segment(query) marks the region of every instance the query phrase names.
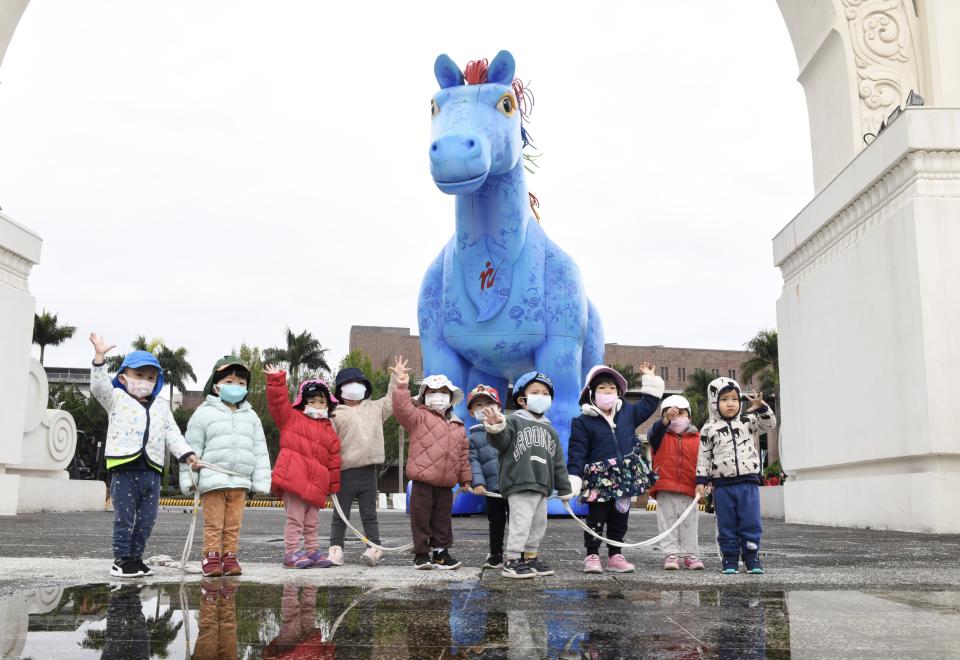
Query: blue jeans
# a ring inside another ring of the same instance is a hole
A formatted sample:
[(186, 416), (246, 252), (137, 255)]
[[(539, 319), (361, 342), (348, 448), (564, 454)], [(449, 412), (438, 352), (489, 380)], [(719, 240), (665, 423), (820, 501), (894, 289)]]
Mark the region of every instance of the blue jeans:
[(717, 486), (714, 492), (714, 501), (718, 533), (717, 542), (723, 556), (741, 556), (759, 550), (762, 528), (758, 484), (751, 482), (743, 482), (734, 484)]
[(110, 494), (115, 513), (113, 532), (113, 553), (115, 559), (131, 558), (141, 558), (146, 544), (156, 520), (161, 486), (161, 474), (153, 470), (115, 471), (111, 476)]

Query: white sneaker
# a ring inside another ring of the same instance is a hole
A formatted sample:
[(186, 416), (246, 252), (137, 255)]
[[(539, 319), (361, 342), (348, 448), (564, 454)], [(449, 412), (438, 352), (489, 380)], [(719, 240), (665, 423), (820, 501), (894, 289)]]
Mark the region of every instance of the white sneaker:
[(369, 566), (372, 567), (376, 565), (382, 556), (383, 552), (377, 548), (368, 547), (362, 556), (362, 561)]
[(328, 553), (327, 559), (331, 562), (333, 566), (342, 566), (344, 562), (343, 557), (343, 551), (341, 546), (332, 546), (328, 549)]

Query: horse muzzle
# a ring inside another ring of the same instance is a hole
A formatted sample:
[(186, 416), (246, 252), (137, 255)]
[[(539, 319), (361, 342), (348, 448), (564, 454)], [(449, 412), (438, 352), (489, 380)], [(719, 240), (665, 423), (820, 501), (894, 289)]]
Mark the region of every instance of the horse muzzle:
[(437, 187), (444, 193), (454, 195), (469, 194), (479, 189), (488, 176), (491, 166), (491, 152), (489, 142), (481, 136), (465, 134), (447, 134), (433, 141), (430, 147), (430, 164), (431, 174)]

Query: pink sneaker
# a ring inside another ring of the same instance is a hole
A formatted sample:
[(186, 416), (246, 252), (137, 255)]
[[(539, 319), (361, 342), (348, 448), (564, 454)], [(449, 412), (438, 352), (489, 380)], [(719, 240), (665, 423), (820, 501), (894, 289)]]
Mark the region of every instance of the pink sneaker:
[(583, 573), (603, 573), (603, 568), (599, 556), (596, 554), (590, 554), (585, 557), (583, 561)]
[(635, 569), (635, 565), (627, 561), (622, 554), (616, 554), (608, 557), (606, 568), (607, 571), (622, 573), (633, 572)]
[(328, 549), (327, 558), (331, 566), (342, 566), (344, 562), (342, 546), (332, 546)]
[(680, 567), (679, 563), (679, 559), (677, 555), (672, 554), (667, 556), (666, 557), (663, 566), (664, 570), (678, 570)]
[(691, 570), (703, 570), (704, 566), (703, 562), (695, 555), (684, 557), (683, 563), (685, 568)]
[(361, 557), (365, 564), (371, 567), (375, 566), (381, 558), (383, 554), (381, 550), (370, 547), (365, 551)]

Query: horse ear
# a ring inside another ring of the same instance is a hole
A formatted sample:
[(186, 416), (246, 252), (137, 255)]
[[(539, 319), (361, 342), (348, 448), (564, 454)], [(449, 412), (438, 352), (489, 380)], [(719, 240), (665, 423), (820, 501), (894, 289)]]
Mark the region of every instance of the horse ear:
[(515, 73), (515, 61), (511, 53), (505, 50), (501, 50), (488, 67), (487, 82), (507, 85), (511, 85), (513, 81)]
[(440, 54), (435, 61), (434, 69), (435, 75), (441, 89), (449, 88), (454, 86), (463, 85), (464, 81), (464, 77), (462, 72), (453, 60), (447, 54)]

